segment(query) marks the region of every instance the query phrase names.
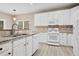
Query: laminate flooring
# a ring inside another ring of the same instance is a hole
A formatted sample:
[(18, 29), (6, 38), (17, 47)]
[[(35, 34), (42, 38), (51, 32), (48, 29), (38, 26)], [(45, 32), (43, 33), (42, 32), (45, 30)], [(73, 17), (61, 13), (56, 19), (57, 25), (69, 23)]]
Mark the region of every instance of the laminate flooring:
[(35, 52), (33, 56), (73, 56), (73, 48), (72, 47), (64, 46), (60, 46), (52, 45), (44, 44), (40, 44), (39, 47), (39, 49)]

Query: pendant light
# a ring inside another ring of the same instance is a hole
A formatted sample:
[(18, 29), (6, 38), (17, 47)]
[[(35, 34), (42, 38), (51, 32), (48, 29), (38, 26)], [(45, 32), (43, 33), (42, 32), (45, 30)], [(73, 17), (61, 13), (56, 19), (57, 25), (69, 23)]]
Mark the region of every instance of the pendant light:
[(13, 20), (16, 21), (16, 19), (15, 15), (16, 9), (13, 9), (14, 15), (13, 16)]

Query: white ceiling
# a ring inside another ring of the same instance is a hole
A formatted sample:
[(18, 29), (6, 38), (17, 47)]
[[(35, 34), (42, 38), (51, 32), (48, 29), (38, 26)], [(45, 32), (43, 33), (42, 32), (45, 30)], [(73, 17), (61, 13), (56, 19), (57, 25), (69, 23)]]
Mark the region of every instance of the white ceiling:
[(4, 13), (14, 14), (14, 12), (11, 10), (16, 9), (16, 12), (15, 13), (18, 14), (31, 13), (33, 13), (42, 11), (53, 10), (61, 8), (65, 8), (70, 7), (74, 5), (75, 5), (77, 4), (67, 3), (34, 3), (32, 4), (28, 3), (0, 3), (0, 12), (6, 12)]

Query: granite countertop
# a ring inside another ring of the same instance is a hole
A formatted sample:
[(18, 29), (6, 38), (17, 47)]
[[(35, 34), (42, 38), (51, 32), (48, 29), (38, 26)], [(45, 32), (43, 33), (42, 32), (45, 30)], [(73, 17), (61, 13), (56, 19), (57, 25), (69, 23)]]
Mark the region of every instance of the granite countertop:
[(33, 34), (29, 34), (17, 36), (16, 37), (8, 36), (0, 37), (0, 43), (8, 41), (13, 40), (20, 38), (27, 37), (37, 34), (38, 33), (31, 33)]

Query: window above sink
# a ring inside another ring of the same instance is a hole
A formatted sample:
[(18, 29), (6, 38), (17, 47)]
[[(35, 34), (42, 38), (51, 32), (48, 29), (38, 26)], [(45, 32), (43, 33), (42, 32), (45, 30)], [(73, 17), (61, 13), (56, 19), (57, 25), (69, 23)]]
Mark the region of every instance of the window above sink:
[(21, 29), (28, 30), (29, 30), (29, 21), (21, 20), (17, 20), (16, 22), (18, 25), (18, 29), (20, 29), (23, 30)]

